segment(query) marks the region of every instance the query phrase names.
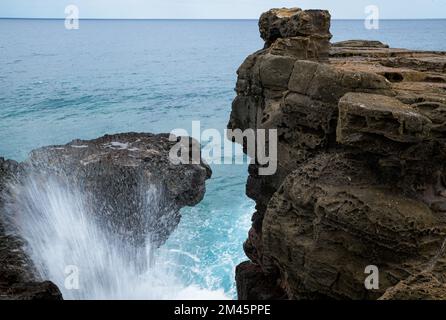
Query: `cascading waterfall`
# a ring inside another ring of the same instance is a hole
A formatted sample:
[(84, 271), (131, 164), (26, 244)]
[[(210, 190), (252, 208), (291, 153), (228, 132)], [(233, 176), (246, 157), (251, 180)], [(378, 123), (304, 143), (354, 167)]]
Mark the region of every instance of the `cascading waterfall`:
[[(86, 197), (79, 186), (75, 186), (66, 179), (39, 174), (29, 174), (27, 178), (10, 186), (10, 199), (6, 207), (11, 227), (26, 243), (26, 251), (34, 264), (39, 276), (43, 279), (53, 281), (60, 289), (65, 299), (192, 299), (196, 298), (217, 299), (226, 298), (222, 292), (204, 290), (194, 286), (184, 285), (176, 275), (175, 253), (162, 248), (156, 249), (152, 247), (148, 234), (144, 245), (138, 247), (121, 240), (102, 227)], [(153, 185), (144, 190), (148, 203), (153, 207), (159, 206), (160, 191)], [(146, 214), (150, 215), (150, 207)]]

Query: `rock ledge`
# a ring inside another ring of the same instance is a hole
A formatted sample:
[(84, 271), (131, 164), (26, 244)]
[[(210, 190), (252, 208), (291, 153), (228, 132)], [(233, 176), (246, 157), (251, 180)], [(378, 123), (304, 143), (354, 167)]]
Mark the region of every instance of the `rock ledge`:
[[(278, 129), (278, 172), (271, 176), (259, 176), (257, 164), (250, 166), (246, 194), (257, 202), (252, 226), (244, 246), (249, 261), (238, 266), (236, 278), (240, 299), (346, 299), (443, 298), (446, 292), (444, 274), (446, 259), (443, 253), (446, 225), (446, 53), (394, 49), (378, 41), (352, 40), (330, 45), (330, 15), (326, 10), (281, 9), (268, 10), (260, 19), (260, 33), (265, 42), (265, 48), (249, 56), (238, 70), (237, 90), (228, 127), (232, 129)], [(372, 264), (379, 268), (379, 290), (365, 289), (365, 268)]]

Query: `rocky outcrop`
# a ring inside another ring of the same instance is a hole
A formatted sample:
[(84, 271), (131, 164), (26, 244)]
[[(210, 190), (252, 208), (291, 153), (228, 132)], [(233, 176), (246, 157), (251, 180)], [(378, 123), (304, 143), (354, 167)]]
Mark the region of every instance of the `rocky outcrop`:
[(367, 40), (347, 40), (345, 41), (337, 42), (332, 44), (331, 46), (335, 48), (337, 47), (358, 48), (389, 48), (389, 46), (379, 41)]
[[(256, 211), (253, 216), (253, 224), (243, 248), (250, 260), (237, 268), (238, 293), (241, 299), (279, 299), (284, 291), (288, 299), (332, 298), (337, 299), (376, 299), (386, 293), (385, 297), (402, 297), (401, 292), (412, 286), (425, 291), (424, 297), (443, 295), (443, 279), (440, 275), (444, 267), (443, 244), (446, 234), (445, 122), (444, 111), (446, 107), (446, 54), (442, 52), (425, 52), (391, 48), (377, 41), (353, 40), (335, 44), (328, 50), (324, 43), (330, 39), (329, 12), (317, 10), (274, 9), (262, 15), (259, 25), (265, 48), (248, 57), (238, 70), (237, 92), (228, 126), (232, 129), (278, 129), (278, 170), (273, 176), (258, 175), (259, 164), (250, 165), (246, 194), (256, 201)], [(364, 284), (366, 266), (375, 265), (379, 270), (379, 289), (367, 290)], [(433, 275), (428, 281), (418, 281), (420, 273), (425, 277), (427, 271)]]
[(61, 297), (56, 287), (49, 282), (35, 283), (37, 277), (23, 247), (23, 242), (14, 233), (14, 226), (8, 224), (23, 207), (14, 203), (21, 202), (20, 197), (29, 197), (29, 185), (36, 190), (52, 190), (46, 185), (55, 182), (57, 186), (83, 195), (82, 201), (88, 204), (89, 213), (112, 237), (136, 248), (144, 245), (148, 236), (154, 247), (162, 245), (181, 220), (180, 209), (186, 206), (194, 206), (203, 199), (205, 191), (205, 181), (211, 177), (211, 171), (208, 165), (202, 162), (179, 165), (171, 161), (170, 152), (173, 146), (199, 150), (200, 146), (192, 139), (179, 138), (170, 142), (168, 134), (125, 133), (125, 134), (108, 135), (92, 140), (75, 140), (65, 145), (44, 147), (33, 151), (25, 162), (18, 164), (10, 161), (1, 163), (17, 169), (7, 173), (8, 177), (14, 181), (7, 184), (13, 188), (6, 188), (6, 174), (0, 178), (0, 193), (4, 196), (3, 203), (13, 200), (13, 204), (8, 204), (8, 214), (0, 216), (0, 255), (0, 298), (20, 299)]
[(149, 234), (154, 245), (160, 246), (180, 222), (180, 208), (187, 206), (194, 206), (201, 201), (205, 193), (205, 182), (211, 175), (210, 167), (205, 163), (182, 165), (174, 164), (169, 157), (170, 150), (178, 143), (185, 144), (184, 148), (200, 148), (194, 139), (187, 142), (187, 146), (182, 139), (170, 142), (168, 134), (125, 133), (125, 134), (108, 135), (94, 140), (76, 140), (64, 146), (51, 146), (32, 151), (29, 158), (24, 164), (28, 175), (48, 175), (63, 179), (69, 184), (81, 188), (81, 192), (88, 197), (89, 208), (98, 215), (98, 219), (105, 220), (100, 224), (107, 226), (112, 234), (119, 234), (126, 242), (143, 243)]
[[(259, 23), (260, 34), (265, 43), (265, 49), (273, 45), (277, 48), (285, 47), (292, 48), (294, 53), (303, 52), (312, 52), (315, 56), (324, 57), (328, 57), (329, 46), (329, 42), (331, 35), (329, 31), (330, 25), (330, 15), (328, 11), (316, 10), (308, 10), (304, 11), (299, 8), (291, 9), (273, 9), (261, 15)], [(300, 46), (304, 46), (306, 50), (295, 50)]]

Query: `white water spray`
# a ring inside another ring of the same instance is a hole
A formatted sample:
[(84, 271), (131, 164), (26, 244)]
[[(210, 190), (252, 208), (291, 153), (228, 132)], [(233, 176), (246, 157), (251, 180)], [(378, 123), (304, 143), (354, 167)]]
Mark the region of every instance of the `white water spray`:
[[(181, 280), (175, 274), (176, 263), (172, 252), (152, 248), (148, 239), (144, 246), (137, 248), (120, 240), (104, 230), (101, 226), (80, 188), (71, 185), (65, 179), (38, 175), (30, 175), (25, 182), (11, 186), (11, 197), (7, 207), (12, 226), (27, 244), (26, 251), (32, 260), (41, 278), (53, 281), (60, 289), (65, 299), (225, 299), (224, 291), (212, 291), (203, 289), (193, 285), (183, 285)], [(146, 190), (146, 199), (156, 207), (159, 196), (157, 188), (153, 186)]]

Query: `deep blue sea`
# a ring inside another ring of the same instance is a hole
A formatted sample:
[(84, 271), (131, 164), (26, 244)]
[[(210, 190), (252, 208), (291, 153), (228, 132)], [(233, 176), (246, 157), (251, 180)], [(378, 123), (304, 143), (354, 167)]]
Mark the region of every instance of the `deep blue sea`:
[[(111, 133), (132, 131), (151, 132), (168, 132), (176, 127), (190, 130), (192, 120), (200, 120), (203, 129), (214, 128), (223, 130), (228, 122), (234, 91), (237, 69), (247, 55), (261, 48), (263, 44), (258, 32), (257, 21), (250, 20), (242, 21), (144, 20), (138, 21), (90, 20), (80, 21), (80, 30), (65, 30), (63, 20), (0, 20), (0, 156), (22, 161), (29, 151), (40, 146), (66, 143), (76, 138), (88, 139)], [(247, 165), (213, 165), (213, 176), (207, 185), (207, 196), (197, 207), (183, 209), (182, 221), (164, 248), (177, 256), (175, 269), (182, 286), (217, 291), (231, 298), (235, 297), (234, 267), (245, 259), (241, 244), (246, 238), (255, 204), (245, 196)], [(380, 30), (366, 30), (362, 21), (332, 21), (333, 41), (352, 39), (370, 39), (381, 40), (395, 47), (430, 50), (446, 50), (446, 20), (428, 20), (402, 21), (381, 21)]]

